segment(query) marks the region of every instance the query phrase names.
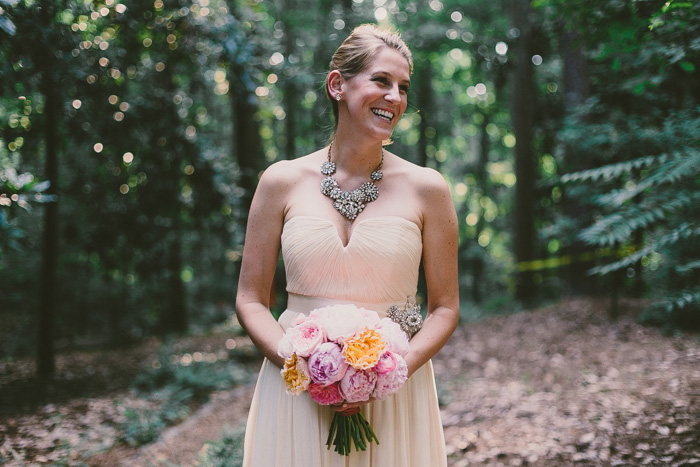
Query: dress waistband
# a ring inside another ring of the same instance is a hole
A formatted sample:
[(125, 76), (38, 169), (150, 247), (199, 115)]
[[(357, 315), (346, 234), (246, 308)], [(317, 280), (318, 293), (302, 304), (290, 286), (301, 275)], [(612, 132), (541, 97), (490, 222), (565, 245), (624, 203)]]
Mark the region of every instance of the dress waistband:
[(394, 305), (401, 305), (405, 304), (406, 299), (393, 301), (375, 303), (365, 302), (361, 302), (354, 300), (331, 299), (322, 297), (315, 297), (288, 293), (287, 310), (280, 316), (279, 321), (282, 326), (286, 329), (297, 314), (301, 313), (308, 315), (312, 310), (329, 306), (344, 304), (351, 304), (357, 307), (377, 312), (380, 318), (386, 317), (390, 307)]
[(402, 305), (406, 300), (402, 300), (383, 302), (362, 302), (354, 300), (331, 299), (320, 297), (314, 297), (289, 293), (288, 300), (287, 309), (300, 313), (309, 314), (313, 309), (342, 304), (352, 304), (360, 308), (371, 310), (377, 312), (382, 317), (386, 315), (389, 308), (394, 305)]

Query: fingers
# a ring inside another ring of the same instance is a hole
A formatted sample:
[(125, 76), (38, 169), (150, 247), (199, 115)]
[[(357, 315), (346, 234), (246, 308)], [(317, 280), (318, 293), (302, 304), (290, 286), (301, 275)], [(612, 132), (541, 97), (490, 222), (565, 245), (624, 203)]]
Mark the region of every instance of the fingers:
[(333, 405), (329, 406), (332, 411), (340, 413), (343, 415), (348, 416), (353, 415), (360, 412), (362, 403), (348, 404), (350, 403), (346, 403), (339, 405)]
[(374, 401), (374, 397), (369, 399), (370, 400), (358, 402), (353, 403), (345, 402), (341, 404), (334, 405), (330, 405), (331, 410), (341, 413), (346, 416), (353, 415), (359, 412), (362, 406)]
[(354, 408), (349, 408), (337, 411), (341, 414), (345, 416), (351, 416), (356, 414), (360, 412), (360, 407), (352, 407)]

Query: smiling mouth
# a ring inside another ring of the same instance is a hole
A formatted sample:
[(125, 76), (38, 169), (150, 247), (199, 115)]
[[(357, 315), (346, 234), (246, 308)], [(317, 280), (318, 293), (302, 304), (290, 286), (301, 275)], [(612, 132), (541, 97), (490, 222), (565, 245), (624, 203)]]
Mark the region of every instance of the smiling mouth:
[(374, 114), (388, 122), (392, 121), (394, 117), (394, 113), (385, 110), (373, 108), (371, 110)]

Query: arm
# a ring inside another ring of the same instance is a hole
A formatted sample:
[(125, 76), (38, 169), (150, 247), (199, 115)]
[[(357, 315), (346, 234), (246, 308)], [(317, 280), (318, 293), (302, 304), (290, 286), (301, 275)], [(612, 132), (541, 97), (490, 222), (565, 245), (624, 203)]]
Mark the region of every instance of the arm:
[(284, 221), (284, 216), (290, 183), (295, 178), (288, 176), (287, 162), (275, 164), (266, 170), (261, 178), (252, 202), (249, 215), (236, 300), (236, 312), (241, 324), (261, 353), (277, 366), (281, 367), (285, 361), (277, 355), (277, 345), (283, 334), (283, 330), (269, 311), (269, 299), (280, 248), (280, 239)]
[(455, 329), (459, 320), (459, 298), (457, 265), (458, 243), (458, 226), (456, 213), (450, 197), (449, 189), (445, 181), (439, 173), (430, 170), (427, 177), (423, 174), (424, 180), (421, 193), (423, 218), (423, 263), (428, 293), (427, 316), (422, 328), (410, 341), (410, 350), (406, 357), (410, 375), (423, 365), (441, 349)]

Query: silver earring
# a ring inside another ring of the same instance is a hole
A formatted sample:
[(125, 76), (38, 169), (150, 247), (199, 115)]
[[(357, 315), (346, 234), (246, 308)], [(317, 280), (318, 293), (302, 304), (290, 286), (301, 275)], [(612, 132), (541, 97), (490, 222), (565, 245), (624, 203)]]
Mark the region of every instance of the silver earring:
[(336, 101), (340, 102), (339, 101), (342, 99), (342, 95), (341, 93), (337, 93), (335, 97)]

